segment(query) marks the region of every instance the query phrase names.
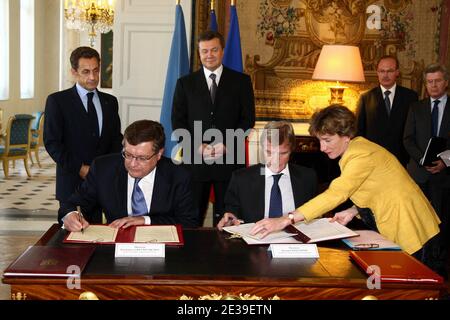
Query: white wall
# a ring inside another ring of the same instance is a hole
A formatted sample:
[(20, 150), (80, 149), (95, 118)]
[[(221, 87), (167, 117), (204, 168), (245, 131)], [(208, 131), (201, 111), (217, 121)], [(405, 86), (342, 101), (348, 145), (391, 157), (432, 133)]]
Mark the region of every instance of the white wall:
[[(117, 0), (114, 32), (113, 61), (113, 92), (119, 100), (122, 129), (132, 122), (139, 119), (146, 119), (159, 120), (163, 95), (167, 66), (174, 27), (175, 13), (175, 1), (167, 0)], [(190, 42), (191, 26), (191, 0), (182, 0), (181, 4), (183, 9), (188, 43)]]
[(59, 67), (58, 63), (59, 59), (59, 6), (60, 2), (53, 0), (35, 0), (35, 96), (31, 99), (20, 99), (20, 92), (20, 1), (16, 0), (10, 0), (10, 7), (10, 77), (9, 81), (10, 85), (10, 95), (9, 99), (0, 101), (0, 108), (3, 109), (3, 116), (2, 127), (5, 128), (8, 118), (12, 115), (20, 113), (31, 113), (44, 110), (46, 98), (50, 92), (58, 91)]

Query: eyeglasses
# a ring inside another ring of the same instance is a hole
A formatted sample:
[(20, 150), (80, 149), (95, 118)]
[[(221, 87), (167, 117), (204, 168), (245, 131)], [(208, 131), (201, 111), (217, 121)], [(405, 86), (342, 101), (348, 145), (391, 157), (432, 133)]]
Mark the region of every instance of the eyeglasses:
[(359, 250), (372, 249), (379, 248), (379, 244), (375, 243), (361, 243), (359, 244), (355, 244), (354, 247), (355, 248)]
[(135, 159), (137, 162), (142, 163), (146, 162), (150, 160), (156, 155), (159, 153), (155, 152), (152, 156), (135, 156), (123, 150), (121, 153), (124, 159), (131, 161), (133, 159)]

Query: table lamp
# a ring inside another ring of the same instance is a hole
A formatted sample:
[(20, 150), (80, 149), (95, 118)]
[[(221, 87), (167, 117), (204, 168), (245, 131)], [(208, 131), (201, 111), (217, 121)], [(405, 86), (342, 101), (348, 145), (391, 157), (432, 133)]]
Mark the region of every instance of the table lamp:
[(331, 95), (330, 104), (343, 104), (343, 94), (346, 87), (341, 85), (338, 81), (351, 82), (364, 82), (365, 80), (364, 73), (359, 48), (355, 46), (343, 45), (324, 45), (321, 50), (312, 78), (314, 80), (336, 81), (336, 85), (330, 87)]

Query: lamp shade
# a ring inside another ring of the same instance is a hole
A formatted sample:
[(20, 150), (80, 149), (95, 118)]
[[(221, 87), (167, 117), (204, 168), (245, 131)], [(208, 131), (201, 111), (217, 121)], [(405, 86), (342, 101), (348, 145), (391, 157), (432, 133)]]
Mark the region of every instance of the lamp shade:
[(339, 45), (324, 45), (322, 49), (312, 77), (312, 79), (317, 80), (341, 81), (348, 82), (364, 82), (365, 80), (364, 73), (359, 48), (355, 46)]

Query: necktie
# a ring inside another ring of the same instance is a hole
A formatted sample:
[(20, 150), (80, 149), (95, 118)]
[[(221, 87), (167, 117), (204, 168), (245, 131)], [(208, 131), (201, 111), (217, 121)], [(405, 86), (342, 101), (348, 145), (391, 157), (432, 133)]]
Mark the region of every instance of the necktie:
[(209, 77), (212, 79), (212, 84), (210, 90), (210, 94), (212, 103), (214, 103), (217, 90), (217, 84), (215, 80), (216, 80), (216, 74), (212, 73)]
[(99, 127), (97, 114), (93, 100), (94, 93), (93, 92), (89, 92), (88, 94), (87, 92), (88, 102), (87, 104), (88, 108), (88, 116), (91, 123), (92, 128), (98, 138), (99, 134)]
[(138, 184), (141, 179), (135, 177), (135, 181), (132, 194), (132, 215), (135, 216), (139, 216), (144, 215), (148, 213), (147, 205), (146, 204), (144, 195), (141, 189)]
[(436, 100), (432, 103), (434, 104), (432, 110), (431, 116), (432, 120), (432, 136), (438, 136), (438, 127), (439, 115), (439, 111), (438, 106), (440, 102), (440, 100)]
[(388, 116), (390, 115), (391, 109), (391, 103), (389, 97), (389, 95), (392, 93), (388, 90), (387, 90), (384, 92), (385, 96), (384, 100), (386, 109)]
[(281, 217), (283, 212), (282, 207), (282, 200), (281, 191), (279, 185), (279, 181), (282, 175), (283, 174), (276, 174), (278, 175), (273, 175), (273, 184), (271, 190), (270, 198), (269, 213), (269, 218)]

